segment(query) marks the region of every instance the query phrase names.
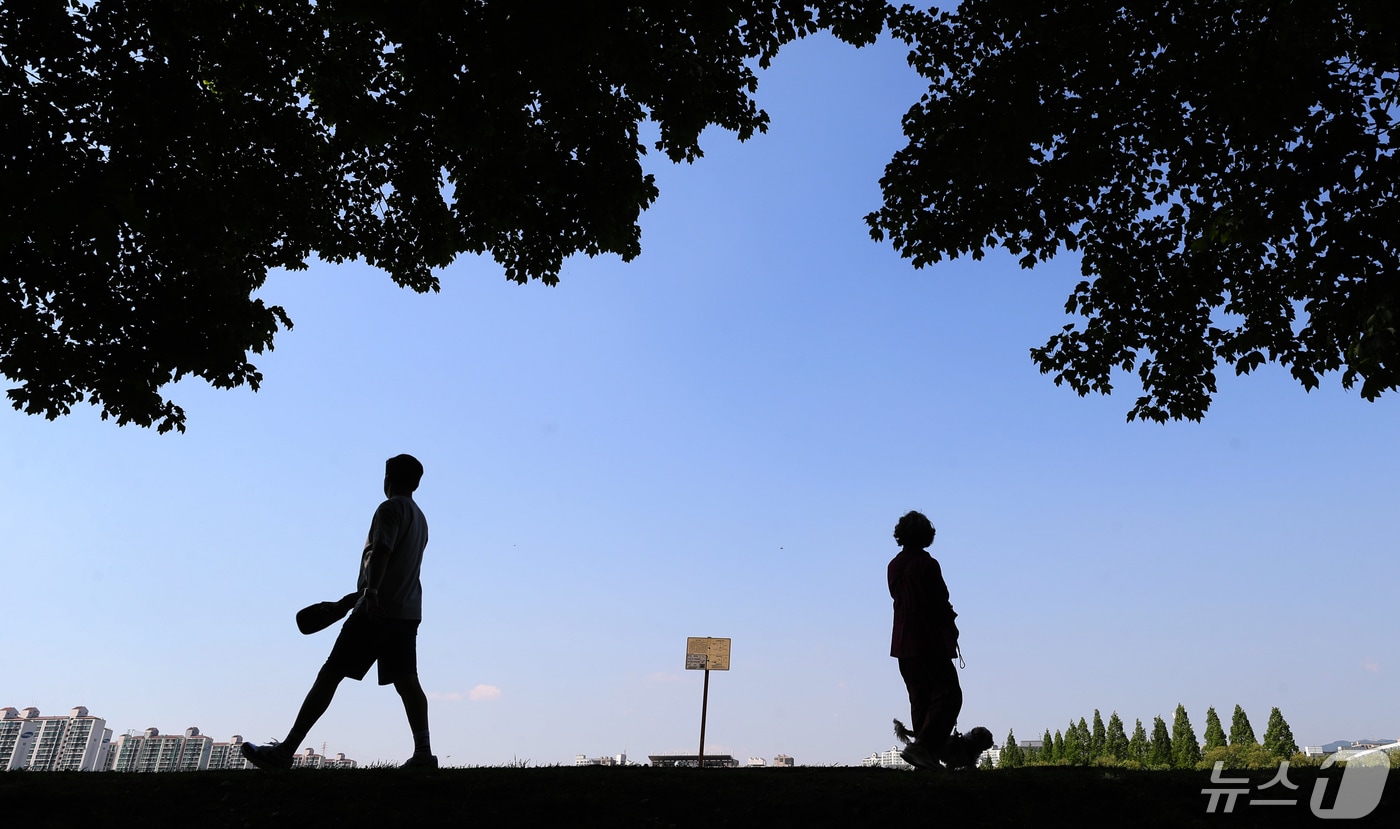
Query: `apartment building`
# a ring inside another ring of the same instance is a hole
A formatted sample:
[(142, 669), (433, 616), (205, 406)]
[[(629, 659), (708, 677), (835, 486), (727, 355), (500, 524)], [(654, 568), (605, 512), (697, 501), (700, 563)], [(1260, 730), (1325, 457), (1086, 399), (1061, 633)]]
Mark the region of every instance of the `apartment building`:
[(109, 753), (108, 770), (123, 772), (197, 771), (206, 768), (213, 744), (212, 738), (201, 734), (198, 728), (190, 727), (180, 734), (162, 734), (152, 726), (139, 735), (129, 734), (116, 738)]
[(326, 757), (315, 753), (312, 748), (305, 748), (304, 753), (293, 755), (293, 763), (292, 768), (321, 768), (325, 769), (338, 768), (355, 768), (357, 765), (356, 761), (346, 758), (343, 753), (338, 753), (333, 757)]
[(861, 766), (903, 769), (911, 769), (914, 767), (901, 758), (902, 746), (892, 746), (889, 750), (873, 754), (861, 760)]
[(10, 707), (0, 708), (0, 770), (14, 770), (92, 771), (104, 768), (111, 740), (111, 732), (104, 719), (91, 716), (86, 706), (76, 706), (65, 716), (41, 716), (37, 708), (29, 707), (21, 710)]
[(228, 743), (216, 742), (212, 743), (210, 752), (206, 767), (209, 770), (242, 770), (255, 768), (242, 756), (241, 747), (244, 741), (241, 735), (233, 735)]

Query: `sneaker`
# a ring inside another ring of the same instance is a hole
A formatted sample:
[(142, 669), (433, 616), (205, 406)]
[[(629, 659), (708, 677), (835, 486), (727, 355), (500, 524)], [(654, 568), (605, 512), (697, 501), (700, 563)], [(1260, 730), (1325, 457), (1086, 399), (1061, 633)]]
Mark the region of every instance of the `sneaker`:
[(901, 751), (901, 757), (908, 763), (917, 769), (926, 770), (937, 770), (941, 768), (938, 762), (927, 749), (924, 745), (914, 741)]
[(434, 755), (424, 753), (422, 754), (416, 753), (402, 764), (400, 768), (407, 769), (438, 769), (438, 758)]
[(291, 769), (293, 760), (291, 753), (282, 750), (280, 744), (274, 745), (260, 746), (244, 742), (240, 748), (243, 757), (257, 768), (267, 770)]

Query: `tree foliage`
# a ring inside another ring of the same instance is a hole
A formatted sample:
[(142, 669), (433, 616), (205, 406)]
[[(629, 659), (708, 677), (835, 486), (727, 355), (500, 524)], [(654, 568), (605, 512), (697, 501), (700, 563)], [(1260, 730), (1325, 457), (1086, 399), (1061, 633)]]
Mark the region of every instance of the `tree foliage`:
[(1107, 734), (1104, 722), (1098, 709), (1095, 709), (1093, 714), (1092, 729), (1089, 740), (1088, 758), (1091, 763), (1104, 756), (1107, 742)]
[(1003, 747), (999, 756), (998, 767), (1005, 769), (1023, 767), (1026, 763), (1025, 753), (1016, 741), (1014, 730), (1009, 730)]
[(1227, 745), (1226, 737), (1220, 720), (1213, 706), (1208, 708), (1206, 718), (1206, 726), (1204, 734), (1204, 747), (1206, 751)]
[(1030, 755), (1014, 745), (1014, 732), (1009, 732), (999, 765), (1007, 768), (1026, 765), (1092, 765), (1160, 769), (1210, 769), (1218, 759), (1228, 768), (1255, 769), (1275, 768), (1283, 759), (1295, 766), (1318, 765), (1321, 759), (1300, 754), (1289, 727), (1278, 708), (1273, 708), (1263, 745), (1256, 741), (1247, 717), (1240, 706), (1236, 706), (1230, 742), (1227, 746), (1221, 722), (1213, 707), (1207, 708), (1206, 746), (1199, 745), (1184, 704), (1176, 707), (1170, 728), (1161, 716), (1154, 717), (1150, 736), (1141, 719), (1136, 719), (1131, 738), (1125, 734), (1123, 721), (1115, 709), (1105, 726), (1099, 711), (1095, 709), (1092, 728), (1082, 716), (1077, 722), (1072, 718), (1064, 732), (1044, 733), (1042, 749)]
[(1284, 719), (1278, 707), (1272, 707), (1263, 742), (1264, 749), (1272, 756), (1278, 758), (1288, 758), (1299, 751), (1288, 724)]
[(1136, 719), (1134, 731), (1129, 741), (1128, 760), (1144, 765), (1148, 759), (1148, 738), (1141, 719)]
[(1216, 746), (1205, 751), (1197, 767), (1204, 769), (1213, 768), (1216, 762), (1222, 762), (1225, 769), (1248, 769), (1253, 770), (1273, 768), (1279, 766), (1279, 758), (1272, 755), (1260, 744), (1251, 742), (1224, 746)]
[(1184, 705), (1179, 704), (1175, 711), (1171, 734), (1172, 752), (1172, 767), (1179, 769), (1194, 769), (1201, 759), (1201, 749)]
[(1125, 733), (1122, 720), (1115, 709), (1111, 714), (1108, 724), (1104, 750), (1104, 756), (1109, 759), (1120, 761), (1130, 759), (1129, 740)]
[(953, 12), (903, 10), (894, 29), (912, 45), (911, 64), (931, 82), (929, 92), (904, 118), (909, 144), (895, 155), (883, 176), (884, 207), (867, 217), (873, 237), (887, 238), (916, 266), (1003, 248), (1030, 268), (1066, 250), (1080, 255), (1083, 276), (1065, 305), (1078, 319), (1031, 353), (1039, 368), (1082, 395), (1112, 390), (1116, 371), (1136, 372), (1143, 391), (1128, 419), (1202, 418), (1216, 390), (1216, 369), (1223, 363), (1244, 375), (1268, 361), (1280, 363), (1309, 391), (1329, 372), (1341, 371), (1341, 383), (1370, 401), (1400, 383), (1400, 159), (1395, 155), (1393, 121), (1400, 98), (1400, 16), (1391, 0), (1308, 2), (1145, 0), (1122, 3), (968, 2)]
[(1173, 750), (1172, 741), (1164, 721), (1160, 716), (1155, 716), (1150, 742), (1147, 748), (1147, 762), (1154, 767), (1171, 767), (1173, 758)]
[(1240, 705), (1236, 705), (1232, 717), (1232, 724), (1229, 737), (1229, 745), (1246, 745), (1256, 743), (1256, 737), (1246, 714)]
[(1064, 763), (1068, 765), (1083, 765), (1087, 763), (1087, 757), (1088, 747), (1082, 737), (1080, 730), (1072, 720), (1064, 731), (1063, 742), (1063, 748), (1060, 759)]
[(258, 386), (261, 375), (248, 356), (272, 347), (275, 332), (292, 324), (286, 312), (252, 297), (272, 268), (303, 268), (312, 255), (334, 262), (360, 258), (416, 291), (437, 290), (437, 270), (462, 253), (491, 254), (511, 280), (555, 282), (564, 257), (613, 253), (628, 261), (640, 252), (638, 217), (658, 196), (653, 177), (642, 170), (639, 124), (650, 118), (660, 134), (653, 147), (674, 162), (700, 157), (700, 132), (713, 124), (746, 139), (768, 123), (754, 102), (755, 66), (765, 66), (783, 44), (823, 28), (852, 43), (870, 42), (885, 23), (885, 3), (866, 0), (711, 2), (696, 0), (605, 7), (565, 3), (531, 14), (505, 1), (418, 3), (413, 8), (335, 0), (255, 4), (228, 0), (91, 0), (0, 5), (0, 192), (4, 193), (0, 256), (0, 373), (19, 384), (6, 392), (15, 408), (54, 419), (85, 399), (119, 422), (184, 430), (185, 412), (160, 392), (170, 382), (191, 375), (219, 387)]
[[(881, 181), (885, 202), (866, 221), (917, 266), (1004, 248), (1029, 268), (1067, 250), (1080, 256), (1083, 276), (1065, 305), (1078, 319), (1031, 353), (1040, 369), (1082, 394), (1111, 391), (1118, 371), (1136, 372), (1143, 390), (1128, 418), (1200, 418), (1208, 408), (1222, 363), (1240, 374), (1277, 361), (1309, 390), (1330, 372), (1371, 400), (1399, 384), (1400, 163), (1391, 141), (1400, 91), (1400, 15), (1389, 0), (1080, 3), (964, 2), (953, 12), (895, 9), (875, 0), (678, 2), (601, 7), (572, 3), (531, 15), (504, 0), (418, 3), (412, 10), (341, 0), (251, 4), (228, 0), (53, 0), (0, 5), (0, 187), (5, 195), (0, 262), (0, 373), (17, 384), (6, 393), (16, 409), (55, 418), (85, 400), (119, 422), (183, 430), (186, 415), (161, 389), (187, 375), (221, 387), (258, 386), (262, 376), (251, 360), (292, 324), (285, 310), (254, 298), (270, 270), (360, 258), (418, 292), (437, 289), (437, 271), (463, 253), (491, 255), (511, 280), (555, 282), (566, 256), (640, 253), (639, 216), (659, 195), (641, 160), (651, 148), (673, 161), (695, 160), (708, 125), (748, 138), (768, 124), (755, 102), (756, 74), (788, 41), (824, 29), (855, 45), (873, 40), (888, 20), (931, 88), (903, 119), (909, 143), (893, 157)], [(649, 119), (660, 136), (649, 149), (639, 135)]]

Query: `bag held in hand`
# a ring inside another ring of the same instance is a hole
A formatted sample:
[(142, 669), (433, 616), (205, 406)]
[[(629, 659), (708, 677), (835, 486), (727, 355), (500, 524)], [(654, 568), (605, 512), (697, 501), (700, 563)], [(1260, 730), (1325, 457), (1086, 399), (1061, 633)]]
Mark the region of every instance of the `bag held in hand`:
[(295, 618), (298, 629), (305, 636), (321, 631), (343, 618), (354, 606), (359, 594), (351, 593), (339, 600), (319, 602), (308, 606), (298, 611)]

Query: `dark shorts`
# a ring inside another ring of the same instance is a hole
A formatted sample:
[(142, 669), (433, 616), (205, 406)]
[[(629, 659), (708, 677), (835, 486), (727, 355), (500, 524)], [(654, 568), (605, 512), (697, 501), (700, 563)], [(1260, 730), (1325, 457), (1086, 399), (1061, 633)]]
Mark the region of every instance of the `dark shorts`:
[(378, 662), (378, 685), (388, 685), (417, 675), (416, 654), (416, 635), (420, 620), (378, 618), (362, 612), (354, 612), (346, 620), (326, 661), (325, 668), (347, 678), (362, 680), (373, 663)]

